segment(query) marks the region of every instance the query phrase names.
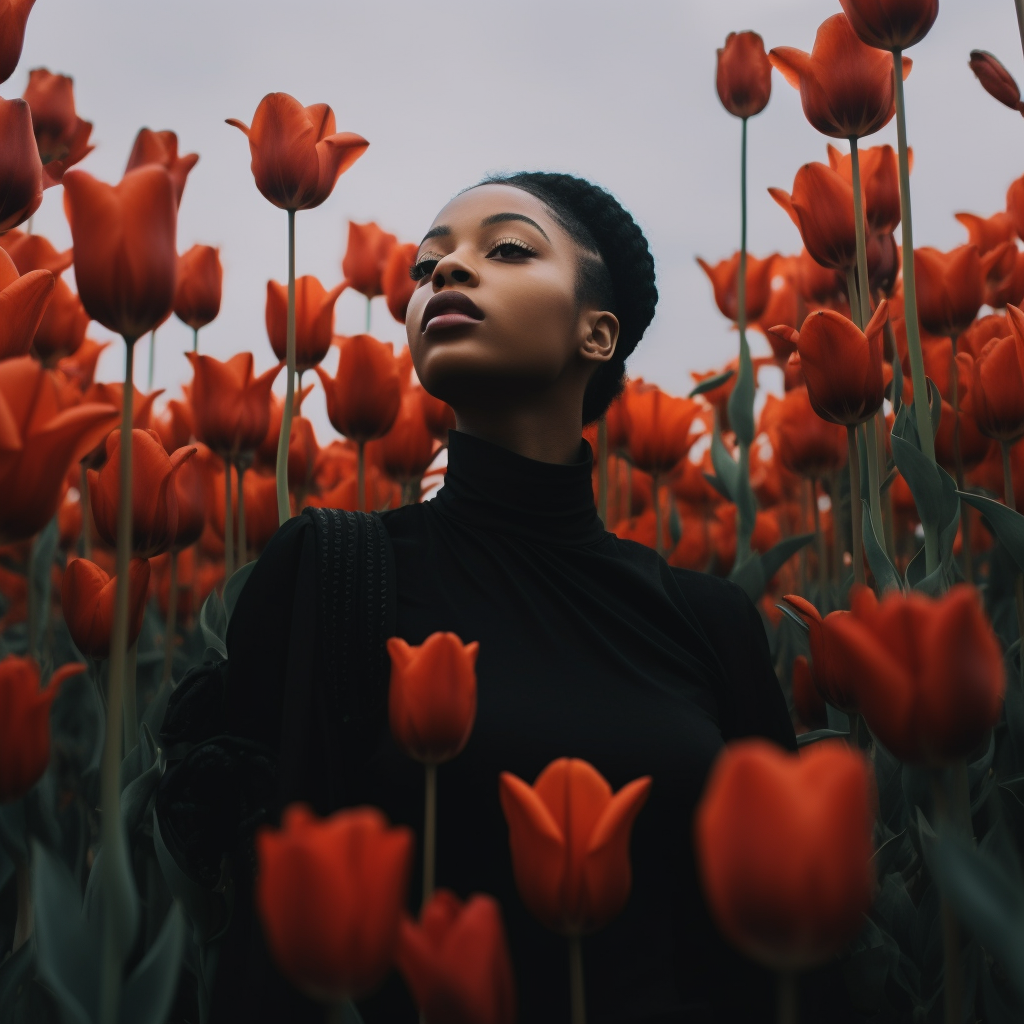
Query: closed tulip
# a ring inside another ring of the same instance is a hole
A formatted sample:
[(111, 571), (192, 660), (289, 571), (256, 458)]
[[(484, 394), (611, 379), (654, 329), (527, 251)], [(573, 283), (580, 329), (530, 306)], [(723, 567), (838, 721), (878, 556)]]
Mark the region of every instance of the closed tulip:
[(176, 205), (180, 205), (187, 177), (199, 159), (198, 154), (178, 155), (178, 139), (176, 133), (168, 130), (158, 131), (142, 128), (137, 135), (126, 166), (126, 173), (141, 167), (152, 165), (163, 167), (168, 173), (173, 184)]
[(383, 231), (375, 222), (360, 224), (350, 221), (347, 248), (341, 265), (342, 273), (348, 286), (359, 292), (369, 299), (384, 293), (382, 278), (392, 252), (398, 244), (396, 236)]
[(1011, 304), (1019, 306), (1024, 299), (1024, 251), (1019, 250), (1012, 240), (982, 256), (982, 266), (985, 278), (984, 302), (995, 309), (999, 309)]
[(776, 438), (779, 457), (786, 468), (808, 478), (819, 479), (839, 469), (845, 464), (847, 456), (847, 443), (846, 432), (841, 426), (823, 419), (814, 411), (806, 386), (789, 390), (782, 401)]
[[(738, 251), (731, 257), (712, 266), (698, 256), (697, 261), (712, 283), (716, 304), (724, 316), (734, 321), (738, 320), (738, 279), (740, 255)], [(757, 320), (763, 312), (771, 294), (772, 287), (773, 265), (776, 258), (775, 254), (762, 260), (748, 254), (746, 268), (746, 322)]]
[(218, 248), (196, 244), (179, 257), (174, 305), (174, 314), (195, 332), (212, 322), (220, 312), (223, 273)]
[(958, 335), (971, 324), (984, 300), (984, 280), (979, 252), (976, 246), (969, 244), (945, 253), (930, 247), (915, 249), (915, 271), (918, 293), (918, 311), (921, 325), (931, 333), (947, 337)]
[(89, 142), (93, 124), (78, 117), (75, 107), (72, 77), (52, 74), (42, 67), (31, 71), (23, 98), (31, 108), (34, 133), (43, 167), (44, 187), (49, 187), (60, 183), (66, 170), (86, 157), (95, 148)]
[(1002, 104), (1024, 115), (1024, 104), (1022, 104), (1020, 90), (1014, 78), (994, 55), (986, 51), (972, 50), (970, 54), (969, 66), (985, 90)]
[(417, 243), (394, 244), (389, 254), (381, 276), (381, 285), (389, 311), (394, 318), (401, 323), (405, 322), (408, 304), (415, 289), (415, 283), (410, 276), (410, 271), (418, 251)]
[(317, 819), (302, 805), (292, 805), (284, 811), (281, 831), (263, 827), (255, 838), (259, 867), (256, 889), (256, 901), (270, 951), (283, 974), (307, 995), (330, 1003), (365, 995), (382, 981), (394, 963), (413, 843), (412, 833), (404, 827), (389, 828), (382, 813), (368, 808), (337, 812), (327, 819)]
[(389, 476), (405, 486), (417, 484), (435, 457), (438, 444), (427, 422), (424, 407), (425, 391), (420, 387), (405, 389), (397, 418), (384, 437), (372, 443), (375, 450), (373, 456)]
[(48, 270), (36, 270), (20, 275), (13, 261), (5, 251), (0, 250), (0, 360), (26, 355), (31, 347), (34, 336), (54, 290), (55, 276)]
[(35, 0), (1, 0), (0, 5), (0, 83), (5, 82), (15, 70), (21, 55), (26, 24)]
[(233, 457), (239, 454), (254, 452), (266, 436), (270, 423), (270, 395), (273, 382), (281, 368), (280, 364), (254, 378), (252, 353), (242, 351), (223, 363), (209, 356), (187, 353), (193, 367), (194, 377), (191, 389), (191, 401), (197, 438), (222, 457)]
[(515, 987), (499, 903), (488, 895), (476, 894), (463, 903), (451, 892), (439, 889), (424, 907), (418, 924), (406, 918), (401, 924), (397, 954), (398, 965), (427, 1024), (514, 1024), (516, 1017)]
[(110, 186), (77, 169), (64, 176), (65, 204), (71, 227), (75, 260), (75, 274), (81, 300), (90, 317), (121, 336), (130, 344), (162, 322), (172, 312), (175, 287), (177, 256), (175, 247), (177, 208), (171, 176), (160, 166), (147, 165), (128, 172), (119, 184)]
[(60, 276), (54, 281), (54, 289), (37, 327), (32, 344), (34, 352), (44, 364), (51, 366), (60, 360), (77, 352), (84, 341), (90, 320), (77, 294), (73, 292)]
[(814, 605), (797, 595), (786, 595), (784, 599), (807, 625), (811, 656), (811, 670), (813, 681), (824, 699), (834, 707), (847, 713), (858, 712), (858, 695), (843, 657), (835, 631), (836, 624), (850, 613), (841, 611), (833, 612), (823, 618)]
[(939, 5), (938, 0), (840, 0), (842, 8), (859, 38), (867, 45), (887, 50), (907, 48), (916, 44), (927, 34), (937, 17)]
[(316, 370), (324, 387), (329, 418), (335, 429), (349, 439), (363, 443), (386, 434), (396, 419), (401, 405), (402, 377), (391, 343), (383, 343), (366, 334), (338, 338), (340, 353), (337, 371), (333, 380), (318, 366)]
[[(31, 113), (28, 104), (22, 99), (7, 100), (0, 97), (0, 137), (5, 141), (0, 153), (0, 179), (4, 184), (3, 192), (0, 196), (0, 234), (29, 219), (41, 204), (43, 189), (43, 170), (33, 133)], [(3, 43), (3, 25), (0, 21), (0, 48)], [(4, 11), (0, 6), (0, 19)]]
[(771, 67), (761, 35), (751, 31), (729, 32), (724, 47), (717, 50), (716, 88), (722, 105), (733, 115), (744, 119), (760, 113), (769, 102), (771, 91)]
[[(108, 574), (98, 564), (83, 558), (76, 558), (69, 562), (64, 573), (61, 594), (61, 605), (66, 625), (75, 645), (83, 654), (99, 658), (109, 657), (114, 615), (114, 607), (117, 578)], [(148, 559), (133, 558), (129, 565), (129, 622), (128, 645), (134, 644), (141, 632), (148, 593), (150, 567)]]
[[(178, 509), (174, 478), (183, 462), (195, 455), (196, 447), (180, 448), (169, 457), (156, 431), (133, 430), (132, 445), (132, 553), (138, 557), (149, 557), (168, 549), (175, 540), (178, 524)], [(120, 483), (120, 461), (121, 431), (116, 429), (108, 436), (106, 444), (107, 460), (100, 471), (90, 469), (87, 473), (94, 523), (99, 536), (111, 546), (116, 545)]]
[(648, 473), (666, 473), (672, 470), (687, 454), (695, 439), (690, 430), (701, 408), (694, 400), (672, 397), (654, 386), (649, 385), (629, 392), (626, 399), (626, 409), (629, 423), (628, 438), (630, 458), (634, 465)]
[(883, 299), (863, 333), (849, 318), (830, 310), (822, 310), (809, 314), (799, 333), (798, 346), (800, 360), (810, 402), (816, 413), (824, 419), (845, 426), (853, 426), (870, 418), (881, 406), (884, 396), (884, 382), (882, 366), (882, 331), (888, 314), (887, 302)]
[(118, 413), (111, 405), (89, 401), (65, 408), (56, 376), (29, 356), (0, 361), (0, 495), (0, 545), (30, 538), (45, 526), (57, 511), (68, 469), (97, 445), (117, 421)]
[(0, 805), (19, 799), (29, 791), (44, 773), (50, 761), (50, 708), (64, 681), (84, 671), (85, 665), (78, 663), (65, 664), (55, 670), (46, 687), (41, 689), (39, 668), (33, 659), (9, 655), (0, 661)]
[(769, 193), (786, 212), (799, 230), (807, 252), (821, 266), (845, 272), (856, 264), (856, 231), (853, 210), (853, 187), (836, 171), (824, 164), (813, 162), (802, 166), (795, 176), (792, 195), (778, 188), (769, 188)]
[[(295, 335), (296, 369), (301, 373), (312, 368), (322, 361), (330, 349), (333, 333), (335, 303), (345, 287), (344, 282), (327, 291), (316, 277), (309, 275), (297, 278), (295, 285)], [(265, 317), (267, 333), (274, 353), (282, 361), (286, 358), (287, 340), (288, 286), (272, 280), (267, 282)]]
[(825, 963), (861, 930), (874, 896), (873, 841), (874, 813), (872, 783), (864, 756), (841, 743), (817, 743), (796, 757), (759, 738), (730, 743), (716, 760), (695, 816), (695, 845), (701, 878), (711, 912), (721, 932), (746, 955), (775, 970), (795, 971)]
[(634, 780), (615, 793), (601, 774), (586, 761), (561, 757), (543, 770), (532, 787), (512, 773), (500, 774), (500, 799), (508, 825), (514, 877), (521, 897), (531, 913), (546, 926), (565, 935), (577, 936), (603, 927), (621, 912), (628, 900), (632, 882), (629, 849), (632, 825), (648, 797), (651, 781), (647, 776)]
[(248, 138), (252, 158), (251, 167), (257, 187), (267, 200), (279, 208), (290, 210), (311, 209), (323, 203), (331, 193), (338, 179), (365, 151), (370, 143), (354, 133), (335, 133), (335, 115), (328, 105), (319, 103), (305, 108), (293, 97), (284, 93), (270, 93), (259, 102), (251, 127), (236, 119), (228, 119), (227, 123), (240, 129)]
[[(897, 154), (889, 144), (858, 149), (865, 218), (870, 232), (877, 234), (891, 234), (901, 221), (901, 203), (899, 189), (899, 174)], [(830, 166), (852, 185), (852, 159), (849, 153), (844, 154), (829, 144), (828, 153)]]
[(958, 363), (971, 373), (970, 402), (978, 426), (983, 434), (1000, 442), (1012, 442), (1024, 435), (1024, 375), (1018, 353), (1021, 342), (1016, 340), (1018, 333), (1014, 336), (990, 340), (974, 359), (966, 353), (958, 354)]
[(397, 637), (388, 640), (387, 647), (391, 662), (389, 698), (389, 716), (392, 734), (400, 747), (410, 756), (424, 763), (437, 764), (451, 760), (463, 749), (471, 733), (476, 713), (477, 693), (475, 666), (479, 645), (476, 641), (465, 644), (453, 633), (438, 632), (431, 635), (422, 645), (414, 646)]

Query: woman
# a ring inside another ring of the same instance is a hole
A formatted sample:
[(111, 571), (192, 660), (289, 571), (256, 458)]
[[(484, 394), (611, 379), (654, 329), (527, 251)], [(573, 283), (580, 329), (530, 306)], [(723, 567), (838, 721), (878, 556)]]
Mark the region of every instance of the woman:
[[(653, 551), (606, 532), (593, 506), (591, 453), (580, 428), (600, 416), (623, 387), (625, 363), (653, 317), (657, 297), (653, 261), (641, 229), (611, 195), (584, 180), (560, 174), (525, 173), (489, 180), (458, 195), (442, 210), (425, 236), (411, 274), (418, 283), (406, 317), (410, 349), (421, 384), (456, 410), (446, 482), (434, 500), (381, 513), (378, 562), (394, 569), (392, 581), (365, 580), (365, 608), (395, 602), (381, 629), (417, 645), (438, 629), (478, 642), (478, 716), (467, 748), (439, 771), (437, 883), (459, 893), (490, 892), (502, 903), (517, 980), (521, 1020), (530, 1024), (569, 1020), (566, 944), (532, 920), (516, 894), (496, 781), (505, 769), (531, 782), (557, 756), (584, 757), (616, 788), (643, 774), (654, 777), (650, 798), (635, 824), (632, 846), (633, 891), (622, 917), (583, 942), (590, 1023), (718, 1020), (738, 1011), (748, 1020), (771, 1019), (769, 980), (725, 950), (709, 922), (699, 892), (691, 850), (691, 815), (710, 765), (725, 740), (757, 733), (795, 750), (793, 729), (774, 673), (760, 616), (738, 587), (714, 577), (670, 568)], [(303, 798), (323, 814), (341, 805), (376, 804), (395, 822), (422, 827), (422, 768), (394, 746), (372, 678), (380, 638), (361, 635), (319, 592), (315, 521), (302, 515), (285, 524), (259, 560), (239, 599), (228, 635), (227, 731), (274, 750), (282, 780), (279, 804)], [(234, 918), (221, 953), (214, 1002), (222, 1019), (297, 1020), (308, 1006), (273, 973), (239, 880)], [(367, 1022), (417, 1020), (399, 979), (360, 1006)], [(333, 704), (338, 671), (348, 696)], [(324, 671), (324, 659), (337, 657), (340, 668)]]

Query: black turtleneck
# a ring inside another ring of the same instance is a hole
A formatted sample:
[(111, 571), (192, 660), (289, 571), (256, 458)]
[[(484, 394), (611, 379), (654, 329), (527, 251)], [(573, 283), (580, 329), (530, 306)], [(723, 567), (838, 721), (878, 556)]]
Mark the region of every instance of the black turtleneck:
[[(588, 760), (617, 788), (644, 774), (654, 778), (650, 798), (635, 823), (632, 845), (633, 890), (622, 916), (583, 942), (589, 1022), (646, 1024), (727, 1019), (740, 1011), (748, 1021), (772, 1019), (771, 980), (729, 952), (716, 937), (701, 898), (692, 855), (692, 813), (712, 761), (727, 739), (760, 734), (795, 750), (793, 730), (774, 672), (760, 615), (737, 586), (710, 576), (671, 568), (651, 550), (606, 532), (593, 505), (590, 448), (571, 466), (536, 462), (464, 433), (451, 432), (446, 481), (434, 499), (381, 515), (392, 544), (397, 578), (397, 634), (414, 645), (442, 629), (479, 642), (477, 719), (465, 751), (439, 769), (437, 883), (458, 893), (491, 892), (502, 904), (516, 976), (522, 1023), (561, 1023), (569, 1019), (567, 944), (533, 920), (516, 893), (498, 792), (498, 773), (509, 770), (531, 783), (549, 762), (564, 755)], [(285, 623), (302, 580), (297, 568), (304, 529), (292, 519), (262, 556), (260, 579), (254, 577), (232, 625), (229, 693), (279, 690), (287, 657), (288, 629), (266, 629), (276, 607)], [(345, 804), (370, 803), (420, 832), (423, 812), (423, 768), (396, 748), (385, 726), (344, 785)], [(361, 1006), (367, 1024), (413, 1022), (418, 1018), (398, 977)], [(275, 741), (274, 697), (261, 723), (253, 724), (251, 705), (234, 716), (236, 729)], [(244, 607), (260, 607), (261, 621), (237, 622)], [(414, 872), (409, 908), (419, 905), (418, 872)]]

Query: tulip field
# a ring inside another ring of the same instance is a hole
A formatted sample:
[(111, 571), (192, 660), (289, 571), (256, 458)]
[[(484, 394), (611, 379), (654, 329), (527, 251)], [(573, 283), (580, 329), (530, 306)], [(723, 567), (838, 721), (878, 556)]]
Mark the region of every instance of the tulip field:
[[(388, 729), (399, 749), (423, 768), (423, 839), (370, 806), (319, 816), (299, 802), (272, 816), (257, 799), (222, 813), (239, 827), (199, 877), (180, 823), (194, 811), (191, 782), (222, 728), (229, 623), (249, 575), (280, 526), (306, 509), (376, 512), (429, 500), (443, 482), (454, 410), (420, 386), (408, 351), (372, 337), (369, 302), (380, 297), (400, 324), (414, 292), (418, 243), (351, 221), (337, 282), (296, 273), (296, 217), (311, 218), (371, 143), (338, 127), (331, 105), (273, 91), (222, 127), (238, 144), (237, 182), (279, 210), (288, 279), (266, 282), (266, 336), (277, 363), (261, 374), (250, 349), (221, 360), (204, 351), (204, 330), (220, 315), (223, 275), (219, 249), (202, 243), (178, 253), (176, 223), (198, 155), (180, 153), (175, 132), (140, 130), (120, 181), (104, 182), (77, 165), (90, 154), (92, 125), (76, 114), (73, 79), (18, 63), (35, 0), (0, 0), (0, 82), (23, 76), (24, 97), (0, 100), (0, 1023), (150, 1024), (216, 1021), (217, 968), (234, 909), (232, 857), (253, 864), (252, 902), (276, 969), (331, 1020), (360, 1024), (360, 1002), (399, 975), (426, 1024), (513, 1024), (517, 1017), (516, 966), (505, 937), (507, 910), (492, 895), (435, 888), (438, 768), (464, 751), (477, 714), (476, 638), (436, 632), (419, 646), (389, 638)], [(1024, 254), (1024, 175), (1008, 182), (1004, 210), (956, 214), (968, 240), (950, 251), (914, 246), (912, 147), (917, 109), (911, 51), (941, 15), (938, 0), (838, 0), (807, 52), (737, 29), (709, 59), (722, 117), (735, 124), (736, 150), (705, 159), (740, 162), (741, 196), (722, 217), (736, 241), (699, 258), (715, 306), (735, 330), (736, 356), (677, 396), (635, 376), (598, 421), (582, 428), (594, 454), (593, 501), (607, 530), (655, 550), (672, 566), (731, 579), (757, 607), (798, 737), (796, 754), (757, 738), (730, 741), (714, 761), (689, 828), (701, 891), (713, 924), (732, 948), (777, 976), (777, 1020), (956, 1024), (1024, 1022)], [(659, 779), (641, 776), (614, 791), (600, 768), (567, 753), (530, 779), (505, 771), (495, 781), (519, 897), (532, 918), (562, 938), (572, 1024), (608, 1019), (585, 1000), (586, 935), (613, 927), (631, 898), (630, 835)], [(769, 105), (773, 90), (798, 90), (808, 132), (821, 134), (821, 156), (760, 196), (747, 196), (748, 123)], [(187, 384), (174, 396), (140, 388), (142, 352), (172, 315), (191, 329)], [(799, 253), (747, 253), (748, 204), (778, 204), (800, 232)], [(962, 54), (990, 99), (1024, 115), (1019, 85), (995, 56), (979, 50)], [(61, 191), (73, 248), (61, 252), (32, 225), (49, 188)], [(243, 797), (276, 784), (275, 751), (245, 749)], [(346, 289), (367, 299), (366, 334), (338, 335), (334, 307)], [(333, 435), (318, 437), (302, 403), (322, 390)], [(124, 357), (124, 378), (96, 380), (99, 354), (112, 343)], [(189, 820), (205, 838), (224, 826), (218, 813)], [(895, 122), (897, 146), (864, 141)], [(406, 899), (411, 877), (422, 878), (423, 907)], [(750, 334), (762, 336), (772, 355), (752, 356)], [(124, 340), (94, 341), (94, 322)]]

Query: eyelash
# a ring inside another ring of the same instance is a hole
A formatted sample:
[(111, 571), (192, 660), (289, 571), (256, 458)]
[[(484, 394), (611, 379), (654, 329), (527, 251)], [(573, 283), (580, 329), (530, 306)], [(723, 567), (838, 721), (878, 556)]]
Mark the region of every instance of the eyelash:
[[(424, 254), (409, 268), (409, 275), (412, 280), (417, 282), (432, 274), (434, 268), (441, 258), (437, 253), (429, 252)], [(519, 239), (509, 237), (501, 239), (494, 243), (487, 255), (489, 257), (499, 249), (509, 247), (516, 249), (518, 256), (537, 256), (537, 251)], [(506, 253), (506, 258), (510, 255)]]

